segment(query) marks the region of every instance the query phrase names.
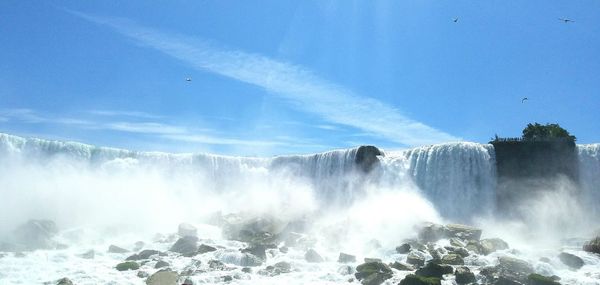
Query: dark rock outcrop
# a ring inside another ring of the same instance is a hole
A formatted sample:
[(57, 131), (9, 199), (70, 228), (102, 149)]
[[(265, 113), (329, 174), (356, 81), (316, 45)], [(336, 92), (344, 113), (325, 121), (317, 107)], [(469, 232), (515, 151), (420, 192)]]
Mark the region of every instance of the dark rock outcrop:
[(441, 285), (441, 281), (439, 278), (418, 276), (413, 274), (409, 274), (398, 284), (401, 285)]
[(553, 279), (553, 278), (533, 273), (535, 274), (530, 274), (527, 279), (527, 285), (561, 285), (561, 284)]
[(69, 279), (65, 277), (66, 278), (59, 279), (56, 284), (57, 285), (73, 285), (74, 283)]
[(198, 248), (197, 244), (198, 238), (193, 236), (185, 236), (183, 237), (178, 239), (169, 250), (169, 251), (179, 253), (185, 256), (192, 256), (196, 254), (197, 254)]
[(136, 260), (149, 259), (151, 256), (156, 255), (160, 255), (161, 253), (160, 251), (147, 249), (148, 250), (144, 250), (136, 254), (134, 254), (126, 258), (127, 261)]
[(583, 249), (584, 251), (600, 254), (600, 236), (599, 236), (584, 244)]
[(418, 266), (423, 266), (425, 263), (425, 254), (419, 251), (412, 251), (408, 254), (406, 262), (413, 265)]
[(441, 262), (445, 264), (456, 265), (464, 265), (464, 261), (462, 257), (461, 256), (457, 254), (451, 253), (452, 254), (448, 254), (442, 257)]
[(454, 273), (455, 275), (455, 280), (457, 284), (469, 284), (475, 282), (476, 280), (475, 273), (471, 272), (469, 268), (464, 266), (459, 266), (461, 267), (457, 267)]
[(160, 261), (157, 261), (154, 267), (155, 268), (157, 269), (170, 266), (171, 265), (167, 262), (162, 260), (158, 260)]
[(209, 252), (215, 251), (218, 250), (214, 247), (203, 244), (201, 244), (198, 248), (197, 253), (199, 254), (203, 254)]
[(410, 244), (406, 243), (403, 244), (395, 248), (397, 253), (404, 254), (408, 253), (411, 249), (411, 248)]
[(417, 276), (430, 277), (442, 278), (444, 274), (449, 274), (453, 273), (454, 270), (453, 270), (452, 266), (439, 264), (434, 262), (428, 262), (427, 265), (417, 270), (415, 273)]

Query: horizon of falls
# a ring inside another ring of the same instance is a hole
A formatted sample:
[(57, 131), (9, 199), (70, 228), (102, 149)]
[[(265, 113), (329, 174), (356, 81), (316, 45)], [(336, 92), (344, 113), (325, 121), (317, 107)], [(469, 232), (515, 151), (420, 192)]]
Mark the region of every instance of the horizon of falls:
[[(227, 199), (230, 210), (243, 210), (260, 204), (261, 210), (272, 211), (286, 210), (291, 216), (301, 214), (303, 207), (318, 213), (322, 208), (351, 205), (356, 199), (375, 193), (379, 187), (395, 191), (405, 191), (410, 184), (435, 207), (442, 217), (452, 220), (467, 221), (474, 217), (494, 213), (496, 177), (494, 149), (492, 145), (467, 142), (448, 143), (418, 147), (401, 151), (389, 152), (380, 157), (380, 167), (368, 174), (361, 172), (355, 164), (357, 148), (337, 150), (314, 154), (277, 156), (268, 158), (227, 156), (206, 154), (173, 154), (157, 152), (143, 152), (93, 146), (74, 142), (64, 142), (14, 136), (0, 133), (0, 170), (3, 191), (26, 197), (20, 203), (28, 203), (35, 209), (18, 209), (24, 205), (12, 206), (3, 205), (4, 216), (10, 216), (12, 211), (34, 216), (46, 214), (39, 207), (59, 208), (68, 207), (68, 201), (82, 204), (80, 211), (87, 209), (86, 190), (94, 200), (99, 193), (122, 196), (127, 203), (146, 203), (151, 207), (180, 208), (172, 211), (182, 214), (202, 201), (212, 201), (211, 194)], [(582, 191), (587, 205), (597, 213), (596, 205), (600, 198), (600, 144), (578, 145)], [(49, 215), (61, 215), (64, 210), (48, 209)], [(214, 203), (213, 208), (207, 207), (206, 212), (218, 209), (219, 203)], [(179, 198), (173, 198), (168, 191), (173, 191)], [(1, 218), (5, 224), (10, 224), (7, 218)]]

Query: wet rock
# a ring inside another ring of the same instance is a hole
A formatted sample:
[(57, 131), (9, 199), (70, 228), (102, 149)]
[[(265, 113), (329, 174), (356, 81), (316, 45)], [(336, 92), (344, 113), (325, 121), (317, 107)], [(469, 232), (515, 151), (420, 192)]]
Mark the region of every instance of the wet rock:
[(259, 271), (259, 274), (264, 275), (270, 276), (274, 276), (291, 272), (291, 264), (288, 262), (283, 262), (283, 261), (277, 263), (273, 265), (268, 266), (263, 270)]
[(137, 262), (133, 261), (125, 261), (127, 262), (123, 262), (116, 265), (116, 269), (119, 271), (135, 270), (139, 269), (140, 265)]
[(223, 236), (227, 239), (237, 240), (254, 244), (262, 244), (273, 243), (279, 239), (279, 235), (282, 234), (288, 223), (271, 216), (251, 217), (247, 217), (240, 215), (228, 215), (224, 217), (223, 226)]
[(229, 282), (233, 280), (233, 277), (229, 275), (224, 275), (226, 276), (222, 276), (222, 281), (225, 282)]
[(419, 267), (424, 265), (425, 263), (425, 254), (419, 251), (412, 251), (408, 254), (406, 262), (408, 263)]
[(427, 250), (431, 256), (432, 256), (433, 260), (437, 260), (437, 261), (441, 260), (442, 256), (445, 253), (439, 249), (435, 248), (433, 244), (428, 244), (427, 249)]
[(186, 277), (182, 284), (183, 285), (194, 285), (194, 283), (192, 279), (188, 277)]
[(245, 267), (241, 269), (242, 272), (247, 273), (252, 273), (252, 268), (248, 267)]
[(315, 263), (323, 262), (324, 261), (322, 257), (314, 250), (313, 249), (309, 249), (305, 254), (305, 258), (308, 262)]
[(571, 268), (576, 270), (580, 268), (584, 265), (584, 261), (579, 257), (570, 253), (562, 252), (558, 256), (562, 263), (563, 263)]
[(197, 244), (198, 238), (193, 236), (184, 236), (186, 237), (179, 238), (175, 243), (169, 250), (169, 251), (179, 253), (185, 256), (193, 256), (197, 254), (198, 248)]
[(78, 255), (77, 256), (84, 259), (93, 259), (95, 256), (95, 252), (94, 250), (90, 250), (86, 252)]
[(203, 254), (208, 252), (212, 252), (218, 250), (214, 247), (203, 244), (201, 244), (198, 248), (197, 253), (199, 254)]
[(171, 265), (167, 262), (162, 260), (158, 260), (160, 261), (157, 261), (154, 267), (156, 269), (157, 269), (170, 266)]
[(357, 266), (355, 276), (359, 280), (361, 280), (361, 284), (366, 285), (377, 285), (381, 284), (386, 280), (393, 276), (393, 272), (390, 267), (385, 264), (381, 262), (369, 262)]
[(452, 254), (456, 254), (464, 258), (470, 255), (468, 250), (462, 247), (446, 246), (445, 248), (448, 252)]
[(150, 274), (144, 271), (141, 270), (137, 272), (136, 276), (140, 278), (147, 278), (149, 275)]
[(133, 260), (137, 260), (148, 259), (152, 256), (155, 255), (160, 255), (161, 253), (161, 252), (156, 250), (152, 250), (148, 249), (149, 250), (144, 250), (136, 254), (134, 254), (126, 258), (127, 261)]
[(366, 263), (373, 262), (382, 262), (382, 260), (378, 258), (364, 258), (364, 262)]
[(340, 253), (338, 258), (338, 262), (341, 263), (351, 263), (356, 262), (356, 257), (353, 255), (348, 254), (344, 253)]
[(146, 280), (146, 284), (149, 285), (178, 285), (179, 274), (176, 272), (169, 270), (162, 270), (153, 274)]
[(527, 282), (527, 276), (533, 272), (533, 267), (527, 262), (519, 259), (506, 256), (499, 257), (499, 263), (496, 267), (494, 272), (491, 275), (491, 279), (498, 281), (493, 284), (522, 284)]
[(397, 247), (396, 248), (396, 252), (401, 254), (405, 254), (409, 252), (410, 252), (411, 248), (410, 244), (406, 243), (405, 243)]
[(479, 240), (481, 236), (482, 232), (482, 230), (481, 229), (470, 226), (458, 224), (448, 224), (447, 226), (446, 224), (447, 232), (447, 237), (452, 238), (452, 237), (459, 238), (465, 240)]
[(452, 267), (453, 266), (438, 264), (434, 262), (428, 262), (427, 265), (417, 270), (415, 273), (417, 276), (430, 277), (442, 278), (444, 274), (450, 274), (454, 271)]
[(584, 244), (583, 249), (584, 251), (600, 254), (600, 236), (599, 236)]
[(224, 270), (226, 269), (226, 265), (222, 262), (218, 260), (210, 260), (208, 263), (209, 268), (213, 270)]
[(56, 284), (57, 285), (73, 285), (74, 283), (69, 279), (65, 277), (66, 278), (59, 279)]
[(54, 249), (56, 246), (56, 242), (52, 239), (58, 232), (58, 228), (54, 222), (50, 220), (38, 220), (32, 219), (16, 228), (13, 233), (16, 241), (18, 241), (17, 248), (21, 248), (24, 250), (47, 249)]
[(483, 254), (483, 249), (481, 245), (478, 241), (472, 240), (470, 241), (468, 241), (466, 246), (465, 247), (467, 250), (473, 252), (477, 254)]
[(194, 226), (190, 224), (186, 223), (180, 223), (178, 227), (178, 234), (180, 237), (184, 237), (188, 236), (197, 237), (197, 228)]
[(461, 256), (457, 254), (451, 253), (452, 254), (448, 254), (442, 257), (441, 262), (445, 264), (456, 265), (464, 265), (464, 260)]
[(284, 253), (288, 253), (289, 249), (288, 247), (284, 246), (280, 247), (279, 250), (280, 252), (286, 254)]
[(125, 253), (129, 252), (129, 250), (119, 247), (115, 245), (110, 245), (108, 249), (108, 252), (111, 253)]
[(348, 265), (345, 265), (338, 268), (337, 272), (342, 275), (350, 275), (354, 273), (354, 269), (353, 267)]
[(509, 248), (508, 244), (504, 241), (502, 239), (496, 238), (492, 238), (490, 239), (484, 239), (480, 241), (481, 250), (482, 254), (487, 255), (498, 250), (504, 250)]
[(264, 260), (266, 260), (267, 256), (266, 255), (266, 246), (261, 244), (257, 244), (259, 245), (252, 245), (242, 250), (242, 252), (247, 252), (252, 254)]
[(401, 285), (441, 285), (441, 281), (439, 278), (418, 276), (413, 274), (409, 274), (398, 284)]
[(424, 251), (428, 248), (423, 244), (418, 241), (419, 240), (413, 239), (405, 239), (404, 242), (405, 243), (409, 244), (411, 248), (411, 250), (419, 250)]
[(459, 284), (468, 284), (476, 282), (476, 278), (474, 273), (470, 271), (469, 267), (461, 266), (457, 267), (454, 274), (455, 274), (455, 281)]
[(400, 271), (412, 271), (416, 269), (412, 266), (412, 265), (396, 261), (396, 262), (393, 263), (389, 265), (390, 267)]
[(357, 150), (355, 158), (355, 162), (359, 169), (366, 173), (370, 172), (370, 171), (379, 166), (380, 162), (377, 156), (385, 155), (384, 153), (374, 146), (360, 146)]
[(447, 229), (445, 226), (437, 224), (431, 223), (424, 223), (419, 230), (418, 234), (418, 238), (420, 242), (425, 242), (423, 243), (431, 242), (435, 242), (440, 239), (445, 238), (447, 235)]
[(451, 238), (449, 241), (451, 246), (458, 247), (460, 247), (461, 248), (466, 246), (468, 244), (462, 240), (458, 238)]
[(527, 285), (560, 285), (560, 283), (555, 281), (553, 278), (544, 276), (539, 274), (530, 274), (527, 279), (528, 282)]
[(533, 272), (533, 269), (531, 265), (527, 262), (523, 260), (506, 256), (501, 256), (503, 257), (499, 257), (499, 266), (500, 268), (510, 270), (508, 271), (519, 272), (527, 273), (529, 274)]

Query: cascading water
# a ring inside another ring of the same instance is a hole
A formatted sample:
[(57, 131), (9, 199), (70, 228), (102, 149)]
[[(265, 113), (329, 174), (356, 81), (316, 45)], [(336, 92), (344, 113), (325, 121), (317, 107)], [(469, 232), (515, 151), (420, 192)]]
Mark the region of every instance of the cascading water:
[(590, 144), (588, 145), (579, 145), (577, 146), (579, 161), (580, 180), (582, 191), (583, 201), (586, 201), (588, 208), (592, 211), (592, 215), (596, 216), (600, 215), (600, 207), (598, 206), (600, 201), (600, 144)]

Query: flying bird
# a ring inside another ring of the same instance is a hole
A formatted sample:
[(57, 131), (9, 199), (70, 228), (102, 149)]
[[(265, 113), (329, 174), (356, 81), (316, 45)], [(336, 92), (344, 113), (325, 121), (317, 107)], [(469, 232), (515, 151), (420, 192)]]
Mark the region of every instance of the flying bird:
[(188, 77), (185, 79), (187, 82), (191, 82), (193, 80), (189, 77)]
[(529, 100), (527, 99), (529, 98), (525, 97), (521, 99), (523, 100), (520, 102), (524, 103), (525, 100)]
[(576, 22), (572, 20), (567, 18), (559, 18), (559, 20), (565, 22), (563, 23)]
[(458, 22), (459, 18), (458, 17), (454, 17), (456, 18), (453, 18), (453, 22), (456, 22), (454, 23)]

